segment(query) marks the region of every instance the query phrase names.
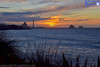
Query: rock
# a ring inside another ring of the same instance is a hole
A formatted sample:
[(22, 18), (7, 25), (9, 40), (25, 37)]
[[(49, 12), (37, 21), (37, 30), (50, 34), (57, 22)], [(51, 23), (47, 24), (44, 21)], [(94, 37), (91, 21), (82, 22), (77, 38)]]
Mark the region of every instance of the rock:
[(74, 25), (70, 25), (69, 28), (75, 28)]
[(78, 28), (85, 28), (83, 26), (79, 26)]

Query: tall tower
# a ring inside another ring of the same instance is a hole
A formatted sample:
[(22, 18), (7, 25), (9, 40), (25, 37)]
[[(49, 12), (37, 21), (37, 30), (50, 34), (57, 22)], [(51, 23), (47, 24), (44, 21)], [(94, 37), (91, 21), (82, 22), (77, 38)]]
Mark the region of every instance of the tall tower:
[(33, 19), (33, 29), (34, 27), (34, 17)]

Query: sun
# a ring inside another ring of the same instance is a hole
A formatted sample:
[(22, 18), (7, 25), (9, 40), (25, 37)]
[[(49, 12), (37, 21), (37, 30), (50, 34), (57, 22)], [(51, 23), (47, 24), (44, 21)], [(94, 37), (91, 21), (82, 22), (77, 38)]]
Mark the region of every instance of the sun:
[(56, 25), (52, 24), (49, 24), (49, 26), (54, 27)]
[(46, 24), (51, 27), (55, 27), (56, 25), (57, 24), (53, 22), (50, 22), (46, 23)]

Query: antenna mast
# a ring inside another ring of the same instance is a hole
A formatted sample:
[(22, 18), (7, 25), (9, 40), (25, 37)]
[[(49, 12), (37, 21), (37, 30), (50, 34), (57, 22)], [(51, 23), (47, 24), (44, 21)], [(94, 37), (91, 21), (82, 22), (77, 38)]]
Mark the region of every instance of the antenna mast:
[(33, 19), (33, 29), (34, 27), (34, 17)]

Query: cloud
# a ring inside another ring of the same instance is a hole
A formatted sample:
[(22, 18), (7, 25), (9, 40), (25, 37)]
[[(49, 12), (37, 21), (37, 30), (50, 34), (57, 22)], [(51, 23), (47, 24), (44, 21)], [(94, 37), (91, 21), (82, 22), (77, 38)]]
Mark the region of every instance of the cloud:
[(78, 21), (88, 21), (90, 19), (77, 19), (79, 20), (75, 20)]
[(69, 18), (64, 18), (60, 20), (65, 21), (89, 21), (90, 19), (78, 18), (71, 18), (73, 19)]
[(40, 4), (48, 3), (52, 2), (56, 3), (57, 2), (69, 1), (72, 1), (70, 0), (43, 0), (38, 3)]
[[(33, 17), (28, 17), (27, 15), (27, 18), (24, 14), (24, 16), (17, 16), (19, 15), (13, 16), (4, 16), (0, 15), (0, 21), (11, 22), (18, 22), (31, 21), (33, 20)], [(38, 21), (47, 20), (51, 18), (46, 18), (38, 16), (35, 16), (34, 19), (36, 21)]]
[(13, 3), (18, 2), (16, 3), (21, 2), (25, 2), (29, 0), (0, 0), (0, 1), (5, 2), (9, 2), (10, 3), (15, 2)]
[(9, 7), (0, 7), (0, 8), (5, 9), (11, 8)]
[[(0, 17), (1, 15), (0, 20), (5, 21), (14, 22), (18, 22), (31, 21), (33, 20), (33, 17), (29, 17), (32, 15), (42, 14), (45, 13), (43, 14), (50, 12), (50, 13), (59, 11), (64, 10), (68, 10), (72, 8), (68, 8), (65, 6), (51, 6), (49, 7), (43, 8), (43, 10), (33, 11), (33, 13), (31, 9), (31, 11), (21, 12), (1, 12), (0, 15)], [(47, 17), (49, 18), (44, 18), (40, 16), (36, 16), (35, 18), (34, 16), (35, 21), (37, 21), (48, 20), (52, 18), (52, 21), (53, 19), (54, 18), (54, 20), (56, 19), (53, 17), (51, 17), (51, 18)], [(80, 19), (76, 20), (79, 21), (86, 21), (87, 19), (84, 20)], [(64, 21), (71, 21), (69, 20), (65, 20), (64, 18)], [(55, 18), (58, 20), (59, 19), (61, 18)], [(60, 16), (55, 16), (55, 17), (59, 17)], [(75, 19), (74, 21), (76, 21)], [(73, 6), (73, 8), (74, 8), (74, 7)], [(48, 10), (48, 8), (49, 8), (49, 9)]]

